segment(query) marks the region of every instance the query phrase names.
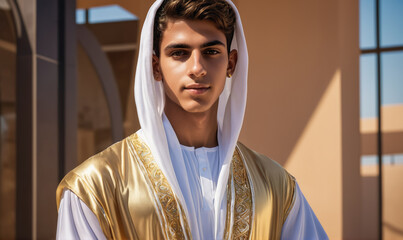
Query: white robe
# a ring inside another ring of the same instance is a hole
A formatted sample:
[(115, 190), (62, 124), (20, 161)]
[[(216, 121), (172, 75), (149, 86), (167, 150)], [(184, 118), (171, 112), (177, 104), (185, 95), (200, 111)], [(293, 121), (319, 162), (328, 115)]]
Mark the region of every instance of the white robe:
[[(60, 204), (56, 239), (106, 239), (95, 215), (75, 194), (68, 190), (65, 190)], [(328, 238), (325, 232), (308, 203), (302, 193), (297, 183), (296, 185), (295, 201), (293, 206), (282, 229), (281, 239), (284, 240), (304, 239), (315, 240), (326, 240)], [(200, 225), (206, 225), (206, 221), (202, 221)], [(214, 239), (212, 238), (200, 238), (203, 239)]]
[[(193, 190), (191, 197), (184, 194), (186, 204), (193, 206), (192, 212), (195, 216), (197, 226), (196, 229), (201, 229), (196, 233), (192, 232), (193, 239), (215, 239), (214, 226), (215, 217), (214, 204), (214, 199), (219, 173), (222, 166), (219, 156), (219, 148), (196, 148), (181, 145), (182, 155), (185, 161), (185, 166), (173, 164), (175, 173), (180, 173), (186, 170), (188, 178), (188, 182), (184, 183), (179, 178), (177, 182), (185, 184)], [(57, 232), (57, 239), (105, 239), (102, 230), (94, 213), (73, 193), (69, 190), (65, 190), (60, 203)], [(308, 239), (317, 240), (328, 239), (326, 234), (302, 193), (297, 183), (294, 193), (295, 202), (282, 229), (282, 234), (281, 239)], [(163, 120), (166, 131), (168, 141), (175, 141), (176, 137), (171, 125), (164, 115)], [(221, 231), (225, 226), (225, 219), (221, 217), (218, 224)], [(219, 209), (224, 213), (227, 209)], [(171, 153), (171, 160), (175, 157)], [(222, 204), (222, 208), (225, 208), (226, 204)]]

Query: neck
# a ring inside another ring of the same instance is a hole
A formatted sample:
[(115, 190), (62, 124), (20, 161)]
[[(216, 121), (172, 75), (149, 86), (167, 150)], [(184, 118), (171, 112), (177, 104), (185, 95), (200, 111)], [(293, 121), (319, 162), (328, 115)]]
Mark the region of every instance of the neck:
[(218, 101), (213, 105), (210, 110), (206, 112), (196, 113), (191, 113), (184, 110), (181, 107), (174, 103), (170, 103), (166, 102), (165, 113), (171, 124), (175, 132), (180, 144), (187, 146), (194, 146), (195, 148), (204, 147), (214, 147), (218, 145), (217, 136), (217, 131), (218, 127), (217, 120), (217, 115)]

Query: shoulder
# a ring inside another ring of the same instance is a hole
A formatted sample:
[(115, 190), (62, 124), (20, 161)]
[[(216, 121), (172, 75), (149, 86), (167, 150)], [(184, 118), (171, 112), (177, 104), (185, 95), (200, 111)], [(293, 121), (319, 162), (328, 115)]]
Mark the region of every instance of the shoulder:
[(280, 164), (264, 155), (253, 150), (238, 142), (238, 149), (247, 167), (249, 178), (251, 179), (257, 199), (272, 199), (269, 202), (262, 201), (266, 204), (270, 202), (276, 206), (272, 207), (281, 215), (281, 223), (283, 224), (289, 213), (293, 205), (294, 201), (296, 182), (295, 178), (284, 169)]
[(81, 197), (84, 192), (95, 193), (100, 190), (99, 186), (103, 186), (104, 189), (115, 189), (117, 185), (121, 182), (124, 175), (122, 171), (128, 163), (127, 160), (130, 154), (131, 140), (134, 134), (114, 144), (97, 154), (91, 157), (69, 172), (62, 180), (58, 186), (56, 195), (58, 206), (64, 189), (69, 189), (77, 195)]
[(123, 158), (122, 157), (123, 153), (127, 147), (128, 138), (125, 139), (114, 144), (110, 146), (104, 150), (96, 154), (83, 162), (66, 175), (67, 178), (70, 174), (77, 175), (83, 177), (90, 177), (94, 175), (102, 174), (104, 177), (109, 175), (113, 175), (115, 170), (119, 169), (119, 167), (122, 163)]
[(295, 178), (285, 170), (280, 164), (266, 156), (251, 149), (246, 146), (240, 142), (238, 142), (237, 146), (247, 165), (256, 167), (260, 172), (262, 174), (267, 178), (284, 178), (284, 180), (291, 179)]

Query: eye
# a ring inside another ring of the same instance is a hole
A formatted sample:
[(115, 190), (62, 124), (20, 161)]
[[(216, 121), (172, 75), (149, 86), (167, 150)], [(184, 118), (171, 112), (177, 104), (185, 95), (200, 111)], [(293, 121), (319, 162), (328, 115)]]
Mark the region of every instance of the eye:
[(220, 53), (220, 51), (215, 49), (206, 49), (204, 52), (204, 54), (209, 55), (216, 55)]
[(173, 57), (176, 58), (186, 56), (187, 52), (183, 50), (175, 50), (173, 51), (168, 55)]

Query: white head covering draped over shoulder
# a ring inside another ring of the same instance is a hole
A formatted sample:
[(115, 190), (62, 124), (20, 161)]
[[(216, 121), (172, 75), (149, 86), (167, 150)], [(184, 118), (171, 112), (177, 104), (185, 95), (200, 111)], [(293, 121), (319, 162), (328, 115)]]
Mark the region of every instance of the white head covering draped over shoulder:
[[(163, 0), (157, 0), (150, 8), (144, 23), (141, 34), (140, 46), (135, 79), (135, 97), (138, 116), (141, 127), (139, 133), (151, 150), (155, 160), (163, 172), (183, 207), (187, 218), (189, 222), (192, 233), (197, 236), (198, 231), (197, 226), (192, 218), (193, 206), (187, 206), (184, 199), (184, 195), (191, 197), (191, 190), (186, 184), (187, 174), (185, 170), (182, 177), (176, 176), (170, 156), (168, 145), (168, 141), (166, 136), (162, 119), (165, 102), (165, 96), (162, 82), (154, 80), (152, 65), (153, 43), (153, 35), (154, 19), (157, 11)], [(238, 61), (234, 72), (231, 78), (227, 78), (224, 90), (220, 96), (219, 101), (217, 121), (218, 121), (218, 137), (220, 160), (223, 164), (219, 176), (216, 190), (214, 204), (215, 214), (215, 234), (218, 234), (218, 225), (219, 218), (218, 214), (224, 199), (229, 173), (230, 164), (243, 122), (246, 103), (248, 66), (248, 56), (245, 38), (241, 21), (238, 11), (235, 6), (231, 1), (227, 1), (233, 9), (236, 15), (236, 24), (231, 49), (236, 49), (238, 52)], [(172, 160), (180, 164), (184, 161), (181, 152), (180, 146), (177, 139), (172, 143), (170, 138), (170, 144), (175, 144), (173, 155), (178, 157)], [(178, 179), (181, 179), (181, 185), (179, 184)]]

